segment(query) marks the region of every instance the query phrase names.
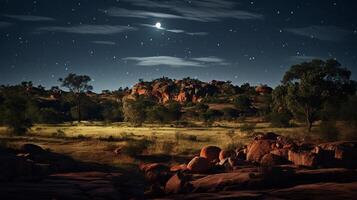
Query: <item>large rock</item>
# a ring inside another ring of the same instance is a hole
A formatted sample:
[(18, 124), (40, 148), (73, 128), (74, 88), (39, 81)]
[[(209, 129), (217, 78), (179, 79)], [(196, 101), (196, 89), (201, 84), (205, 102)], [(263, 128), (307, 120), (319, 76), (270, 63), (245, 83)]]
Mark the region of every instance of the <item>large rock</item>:
[(221, 151), (222, 150), (218, 147), (214, 146), (207, 146), (202, 148), (200, 153), (200, 157), (204, 157), (205, 158), (210, 162), (214, 161), (218, 161), (219, 159), (219, 155)]
[(259, 188), (263, 186), (263, 178), (262, 174), (257, 173), (243, 172), (233, 172), (231, 173), (224, 173), (209, 175), (205, 177), (192, 181), (193, 189), (194, 192), (210, 192), (223, 190), (227, 189), (232, 190), (251, 189), (255, 189)]
[(194, 173), (205, 173), (209, 170), (210, 164), (210, 163), (207, 158), (195, 156), (188, 164), (186, 168)]
[(260, 162), (261, 158), (266, 154), (270, 153), (272, 149), (272, 144), (276, 141), (272, 140), (253, 140), (252, 143), (249, 144), (247, 148), (247, 160), (250, 161), (256, 162)]
[(310, 151), (296, 152), (292, 150), (289, 150), (288, 155), (288, 159), (296, 165), (302, 166), (313, 167), (317, 167), (319, 163), (319, 159), (316, 153), (308, 152)]
[(173, 194), (184, 193), (188, 192), (192, 189), (192, 185), (189, 183), (190, 179), (190, 177), (181, 173), (176, 173), (175, 175), (170, 178), (167, 182), (165, 186), (165, 193), (168, 194)]
[(230, 150), (221, 150), (219, 154), (219, 160), (221, 161), (225, 159), (230, 157), (235, 156), (235, 152)]
[(153, 183), (157, 183), (164, 184), (170, 178), (171, 174), (170, 169), (167, 165), (159, 163), (152, 163), (148, 164), (142, 164), (138, 167), (144, 172), (145, 179), (150, 182)]
[(264, 155), (261, 160), (261, 162), (260, 160), (261, 165), (268, 166), (281, 165), (286, 163), (284, 159), (284, 158), (281, 157), (277, 155), (271, 153), (267, 153), (269, 154)]

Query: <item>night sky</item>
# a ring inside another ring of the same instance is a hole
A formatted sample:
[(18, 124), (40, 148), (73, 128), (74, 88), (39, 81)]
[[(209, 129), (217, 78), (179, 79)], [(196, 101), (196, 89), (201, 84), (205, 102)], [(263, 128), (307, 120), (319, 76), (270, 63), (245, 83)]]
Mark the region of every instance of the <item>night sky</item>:
[(0, 84), (17, 84), (23, 81), (32, 81), (36, 85), (40, 84), (46, 87), (59, 85), (58, 79), (70, 73), (85, 74), (92, 77), (95, 91), (130, 86), (141, 78), (148, 80), (164, 76), (175, 78), (191, 77), (206, 81), (215, 80), (231, 80), (235, 85), (247, 82), (254, 84), (265, 83), (275, 87), (279, 83), (284, 73), (291, 65), (316, 58), (326, 59), (334, 58), (352, 71), (354, 80), (357, 76), (357, 0), (277, 0), (271, 1), (263, 0), (257, 1), (231, 0), (172, 0), (168, 1), (138, 0), (0, 0)]

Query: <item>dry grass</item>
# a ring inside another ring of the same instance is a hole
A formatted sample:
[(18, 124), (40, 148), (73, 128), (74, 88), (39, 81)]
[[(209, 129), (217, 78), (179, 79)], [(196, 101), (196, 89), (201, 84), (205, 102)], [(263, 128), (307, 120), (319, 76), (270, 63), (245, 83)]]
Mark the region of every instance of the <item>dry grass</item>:
[[(251, 139), (247, 137), (246, 133), (240, 132), (240, 127), (246, 123), (256, 123), (255, 132), (273, 132), (295, 138), (301, 138), (306, 136), (305, 128), (302, 126), (290, 128), (272, 128), (269, 123), (260, 122), (260, 119), (247, 119), (243, 122), (216, 122), (213, 127), (174, 128), (169, 125), (164, 125), (146, 124), (142, 127), (133, 127), (125, 123), (118, 123), (107, 125), (100, 123), (65, 124), (53, 125), (36, 125), (32, 128), (29, 136), (17, 137), (10, 137), (6, 135), (6, 129), (0, 126), (0, 141), (6, 140), (12, 145), (19, 145), (23, 143), (33, 143), (56, 152), (65, 154), (82, 161), (94, 162), (116, 166), (121, 166), (140, 162), (140, 160), (126, 155), (116, 155), (113, 149), (126, 145), (132, 141), (145, 139), (152, 142), (150, 146), (144, 153), (148, 155), (186, 155), (191, 156), (198, 153), (201, 148), (206, 145), (215, 145), (226, 149), (231, 143), (240, 144), (245, 144)], [(340, 129), (345, 130), (343, 124), (339, 124)], [(52, 137), (58, 135), (59, 131), (62, 137)], [(234, 132), (234, 134), (226, 134), (230, 132)], [(200, 123), (195, 124), (200, 125)]]

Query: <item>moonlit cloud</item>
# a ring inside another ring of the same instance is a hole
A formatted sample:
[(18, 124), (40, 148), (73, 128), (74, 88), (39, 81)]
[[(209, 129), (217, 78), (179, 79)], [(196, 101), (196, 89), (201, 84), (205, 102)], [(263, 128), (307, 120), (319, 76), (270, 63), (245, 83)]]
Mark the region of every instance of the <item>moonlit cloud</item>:
[(66, 27), (56, 26), (42, 27), (38, 29), (38, 31), (57, 32), (71, 33), (82, 34), (97, 34), (106, 35), (120, 33), (124, 32), (137, 30), (136, 28), (127, 26), (123, 26), (117, 25), (118, 26), (106, 25), (78, 25), (80, 26), (76, 26)]
[(132, 10), (120, 8), (116, 8), (112, 7), (104, 11), (107, 15), (111, 16), (120, 17), (143, 18), (147, 18), (154, 17), (164, 19), (181, 19), (204, 22), (219, 21), (225, 18), (238, 19), (244, 20), (255, 19), (262, 19), (265, 17), (260, 14), (248, 11), (240, 10), (236, 10), (235, 7), (237, 3), (229, 1), (223, 0), (204, 0), (190, 1), (190, 3), (183, 1), (167, 1), (158, 3), (154, 1), (148, 0), (124, 0), (127, 2), (135, 6), (147, 8), (152, 10), (158, 8), (169, 10), (170, 12), (155, 12), (146, 10), (138, 9)]
[(182, 67), (207, 67), (213, 64), (218, 65), (222, 65), (226, 63), (223, 59), (218, 58), (214, 57), (208, 57), (194, 58), (188, 59), (176, 57), (168, 56), (153, 56), (151, 57), (129, 57), (123, 58), (123, 60), (136, 61), (136, 65), (141, 66), (168, 66), (177, 68)]
[(108, 45), (115, 45), (116, 43), (112, 41), (92, 41), (91, 43), (97, 44)]
[(29, 21), (33, 22), (40, 21), (53, 21), (56, 19), (49, 17), (42, 16), (26, 15), (12, 15), (4, 14), (6, 15), (2, 15), (9, 18), (11, 18), (22, 21)]
[(298, 35), (311, 38), (312, 39), (316, 39), (326, 41), (340, 41), (344, 39), (348, 34), (353, 33), (349, 31), (335, 26), (318, 26), (314, 25), (316, 26), (312, 26), (297, 28), (288, 28), (284, 29), (285, 31)]
[(210, 57), (205, 57), (193, 58), (192, 60), (203, 62), (219, 63), (225, 62), (224, 61), (224, 60), (220, 58), (216, 57), (212, 57), (214, 56)]
[[(184, 34), (194, 36), (204, 36), (209, 34), (206, 32), (188, 32), (184, 30), (178, 29), (167, 29), (163, 27), (160, 27), (159, 30), (161, 30), (173, 33), (180, 34)], [(147, 24), (141, 24), (142, 26), (158, 29), (155, 25)]]
[(291, 56), (290, 59), (291, 61), (296, 62), (301, 62), (310, 61), (316, 59), (320, 59), (324, 60), (326, 59), (318, 56), (309, 56), (301, 55), (299, 56)]

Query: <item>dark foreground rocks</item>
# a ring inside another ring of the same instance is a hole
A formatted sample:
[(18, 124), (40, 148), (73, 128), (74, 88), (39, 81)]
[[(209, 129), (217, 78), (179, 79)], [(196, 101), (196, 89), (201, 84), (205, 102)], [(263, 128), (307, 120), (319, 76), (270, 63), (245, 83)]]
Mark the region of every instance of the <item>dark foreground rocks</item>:
[[(297, 141), (272, 133), (259, 134), (245, 147), (234, 151), (222, 150), (218, 147), (213, 146), (203, 147), (200, 154), (187, 163), (170, 167), (175, 170), (166, 171), (166, 175), (171, 175), (165, 183), (157, 182), (156, 187), (160, 188), (156, 193), (152, 191), (146, 198), (189, 199), (295, 199), (289, 195), (296, 195), (296, 199), (321, 199), (317, 194), (326, 192), (336, 196), (326, 198), (334, 199), (345, 197), (350, 200), (356, 197), (357, 177), (357, 142), (351, 141), (344, 141), (332, 143), (315, 144)], [(336, 190), (332, 187), (341, 187)], [(302, 189), (307, 191), (299, 193)]]
[(136, 177), (131, 174), (118, 172), (110, 167), (97, 164), (79, 162), (69, 157), (52, 152), (44, 149), (39, 146), (31, 144), (26, 144), (17, 149), (10, 149), (0, 148), (0, 199), (116, 199), (127, 199), (131, 198), (142, 199), (144, 194), (144, 187), (142, 177)]

